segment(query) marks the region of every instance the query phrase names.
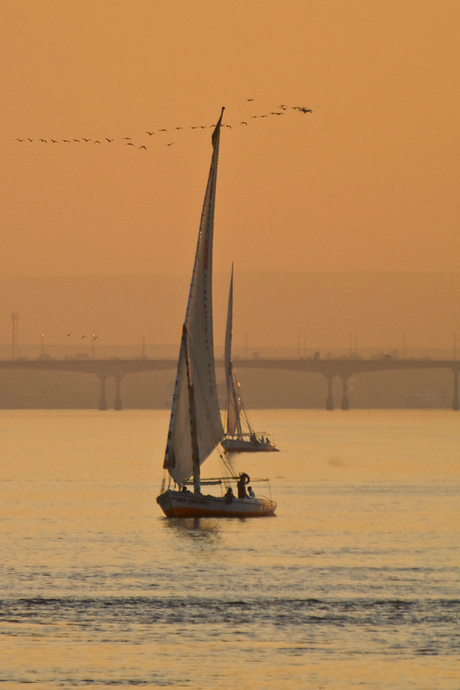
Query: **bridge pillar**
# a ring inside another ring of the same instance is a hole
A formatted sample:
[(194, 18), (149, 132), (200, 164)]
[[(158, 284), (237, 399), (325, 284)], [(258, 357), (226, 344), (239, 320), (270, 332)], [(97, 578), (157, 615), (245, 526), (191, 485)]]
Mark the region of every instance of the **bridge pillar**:
[(454, 391), (452, 403), (452, 410), (457, 411), (460, 409), (459, 398), (459, 391), (458, 376), (459, 372), (458, 368), (454, 368), (456, 369), (453, 369), (454, 379)]
[(332, 376), (326, 376), (328, 384), (328, 390), (326, 402), (326, 410), (334, 410), (334, 403), (332, 389), (332, 382), (334, 377)]
[(104, 375), (99, 375), (100, 383), (100, 389), (99, 410), (103, 411), (108, 409), (106, 398), (106, 378), (108, 378)]
[(343, 392), (341, 405), (341, 409), (345, 411), (349, 410), (350, 404), (349, 406), (348, 389), (348, 377), (344, 376), (342, 376), (343, 386)]
[(115, 395), (114, 410), (118, 410), (116, 411), (122, 410), (121, 388), (121, 382), (122, 376), (115, 376), (116, 391)]

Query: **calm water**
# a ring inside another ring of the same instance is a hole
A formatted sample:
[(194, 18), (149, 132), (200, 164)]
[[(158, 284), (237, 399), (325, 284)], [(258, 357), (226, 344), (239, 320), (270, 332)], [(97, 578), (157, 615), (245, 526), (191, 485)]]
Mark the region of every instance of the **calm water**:
[[(459, 488), (460, 414), (447, 411), (255, 411), (250, 414), (255, 428), (273, 432), (282, 453), (238, 458), (235, 468), (254, 477), (270, 476), (273, 495), (279, 504), (277, 518), (254, 520), (165, 520), (155, 502), (162, 475), (161, 465), (168, 419), (168, 412), (1, 411), (0, 680), (8, 690), (30, 685), (48, 690), (77, 687), (106, 688), (154, 687), (244, 689), (345, 688), (458, 690), (460, 686)], [(212, 459), (206, 463), (210, 476), (219, 471)]]

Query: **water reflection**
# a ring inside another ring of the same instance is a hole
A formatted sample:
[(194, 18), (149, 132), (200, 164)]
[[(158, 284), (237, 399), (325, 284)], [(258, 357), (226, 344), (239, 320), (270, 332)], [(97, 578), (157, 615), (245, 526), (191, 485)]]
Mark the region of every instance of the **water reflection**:
[(163, 524), (166, 530), (170, 530), (172, 534), (176, 536), (180, 539), (186, 540), (193, 543), (212, 544), (216, 544), (220, 542), (221, 537), (220, 532), (221, 527), (218, 520), (211, 518), (185, 518), (175, 519), (164, 519)]

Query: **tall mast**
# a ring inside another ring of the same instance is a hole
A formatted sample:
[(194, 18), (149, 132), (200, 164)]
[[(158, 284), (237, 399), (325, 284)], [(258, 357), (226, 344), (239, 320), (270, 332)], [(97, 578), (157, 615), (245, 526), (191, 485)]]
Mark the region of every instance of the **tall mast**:
[(212, 135), (213, 151), (203, 206), (190, 288), (185, 317), (186, 336), (182, 337), (170, 421), (163, 465), (175, 482), (182, 486), (193, 474), (196, 492), (200, 486), (198, 467), (216, 447), (224, 435), (218, 400), (214, 356), (212, 305), (212, 264), (214, 217), (220, 132), (223, 115), (223, 108)]

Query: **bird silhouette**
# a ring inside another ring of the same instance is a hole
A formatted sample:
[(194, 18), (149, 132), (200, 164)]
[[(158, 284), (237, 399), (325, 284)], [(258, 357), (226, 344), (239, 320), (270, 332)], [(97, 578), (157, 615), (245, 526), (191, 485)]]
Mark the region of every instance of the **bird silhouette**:
[(108, 143), (110, 143), (114, 141), (114, 140), (107, 137), (105, 138)]
[(138, 148), (141, 149), (147, 150), (147, 147), (144, 145), (143, 145)]
[(174, 142), (171, 142), (166, 144), (168, 146), (170, 146), (174, 144)]
[(91, 141), (91, 139), (83, 138), (83, 141), (87, 142)]
[(164, 128), (163, 128), (158, 131), (162, 132), (167, 132), (168, 130)]
[(135, 145), (131, 142), (129, 142), (124, 145), (128, 146), (133, 146)]
[(156, 133), (153, 131), (146, 131), (147, 134), (151, 136), (152, 135)]
[(131, 137), (125, 137), (122, 139), (127, 140), (131, 140)]
[(240, 121), (240, 125), (247, 125), (247, 122), (246, 121), (242, 121), (241, 123)]
[(100, 144), (102, 143), (98, 140), (96, 140), (95, 139), (94, 144)]
[(246, 101), (249, 102), (250, 102), (254, 101), (254, 98), (247, 98)]
[(25, 139), (21, 139), (17, 138), (17, 141), (21, 143), (22, 143), (26, 140)]
[(51, 142), (54, 143), (59, 143), (58, 140), (51, 139)]

